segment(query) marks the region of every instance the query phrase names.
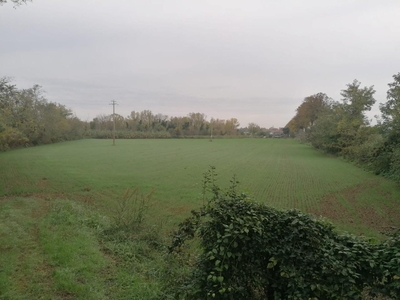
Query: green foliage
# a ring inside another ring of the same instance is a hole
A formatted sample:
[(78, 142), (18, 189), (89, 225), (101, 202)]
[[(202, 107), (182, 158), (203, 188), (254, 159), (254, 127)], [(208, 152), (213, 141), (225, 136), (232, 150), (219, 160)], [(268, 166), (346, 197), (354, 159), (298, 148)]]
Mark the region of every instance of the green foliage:
[(400, 164), (399, 160), (400, 138), (400, 73), (393, 76), (394, 80), (392, 83), (389, 83), (389, 89), (387, 92), (387, 102), (383, 104), (381, 102), (380, 107), (383, 121), (380, 125), (381, 132), (385, 139), (385, 143), (379, 148), (379, 152), (377, 153), (376, 158), (380, 163), (378, 168), (375, 169), (375, 171), (386, 175), (400, 184)]
[(338, 104), (334, 104), (328, 108), (320, 114), (317, 124), (310, 129), (307, 133), (306, 139), (311, 142), (311, 143), (315, 148), (320, 149), (333, 154), (339, 153), (342, 149), (339, 143), (338, 139), (340, 136), (336, 128), (340, 124), (341, 120), (341, 108)]
[(331, 100), (325, 93), (319, 93), (305, 98), (300, 106), (296, 109), (297, 113), (286, 126), (291, 132), (297, 132), (301, 129), (312, 128), (317, 120), (320, 116), (322, 112), (329, 108)]
[[(400, 168), (399, 157), (400, 137), (399, 133), (400, 129), (400, 74), (393, 76), (395, 82), (389, 83), (389, 89), (387, 93), (387, 103), (379, 105), (383, 116), (377, 127), (371, 127), (361, 126), (354, 137), (353, 146), (343, 149), (341, 153), (352, 160), (362, 164), (362, 165), (378, 174), (381, 174), (390, 178), (400, 184)], [(353, 118), (353, 122), (357, 120)]]
[(340, 93), (343, 97), (342, 102), (328, 101), (318, 110), (312, 110), (313, 105), (308, 101), (315, 96), (306, 98), (298, 108), (297, 113), (287, 125), (294, 133), (300, 128), (304, 128), (305, 134), (302, 138), (309, 142), (316, 148), (332, 154), (340, 155), (361, 165), (377, 174), (381, 174), (390, 178), (400, 184), (398, 156), (397, 150), (400, 146), (400, 73), (393, 76), (394, 80), (389, 86), (386, 103), (380, 103), (382, 118), (378, 120), (378, 126), (369, 127), (369, 122), (365, 115), (365, 111), (369, 111), (375, 102), (374, 96), (375, 92), (373, 86), (361, 88), (361, 83), (355, 80)]
[(360, 87), (361, 83), (356, 80), (346, 86), (348, 87), (340, 93), (343, 97), (343, 103), (332, 102), (330, 106), (326, 106), (317, 113), (318, 119), (315, 125), (309, 128), (307, 137), (314, 147), (334, 154), (338, 154), (351, 157), (354, 152), (356, 152), (355, 147), (359, 147), (366, 139), (369, 133), (365, 126), (369, 124), (364, 114), (366, 111), (370, 110), (375, 101), (373, 97), (375, 92), (373, 87)]
[(28, 146), (29, 142), (28, 138), (25, 137), (23, 133), (14, 128), (6, 128), (4, 131), (0, 132), (0, 151), (4, 151), (15, 148), (23, 147)]
[(316, 148), (330, 153), (339, 155), (357, 163), (377, 174), (381, 174), (400, 183), (400, 169), (398, 161), (398, 150), (400, 146), (400, 73), (393, 76), (394, 80), (389, 86), (386, 103), (380, 103), (382, 117), (377, 126), (370, 127), (365, 112), (370, 110), (375, 101), (374, 97), (375, 91), (373, 87), (361, 87), (361, 83), (355, 80), (340, 93), (343, 97), (342, 103), (331, 101), (325, 101), (326, 105), (322, 106), (320, 110), (311, 109), (315, 108), (309, 100), (316, 96), (306, 98), (297, 110), (297, 113), (287, 125), (293, 133), (304, 127), (305, 135), (300, 137), (309, 142)]
[(43, 92), (40, 86), (34, 85), (32, 88), (19, 90), (15, 86), (11, 84), (9, 78), (0, 78), (0, 151), (4, 151), (17, 148), (33, 145), (45, 144), (74, 139), (83, 138), (85, 129), (84, 123), (72, 115), (71, 111), (64, 106), (56, 103), (48, 102), (43, 96)]
[(400, 148), (396, 148), (398, 149), (394, 149), (391, 157), (390, 166), (389, 172), (388, 172), (390, 177), (400, 184)]
[[(200, 240), (202, 252), (193, 269), (192, 276), (177, 291), (182, 293), (176, 297), (194, 299), (361, 299), (363, 290), (367, 287), (373, 292), (396, 298), (400, 297), (400, 270), (399, 265), (400, 233), (381, 244), (374, 244), (362, 238), (348, 235), (340, 235), (334, 231), (332, 225), (295, 210), (280, 211), (252, 201), (244, 194), (237, 194), (236, 189), (237, 180), (233, 179), (231, 189), (226, 192), (221, 191), (207, 173), (204, 180), (209, 184), (212, 195), (208, 202), (198, 211), (193, 211), (191, 216), (181, 223), (174, 235), (170, 251), (179, 251), (188, 240), (197, 236)], [(211, 174), (216, 171), (212, 167)]]
[(380, 103), (380, 109), (382, 114), (383, 122), (383, 127), (385, 131), (395, 130), (399, 130), (400, 126), (400, 73), (393, 75), (394, 82), (388, 84), (390, 89), (387, 92), (387, 99), (386, 103)]
[(376, 101), (373, 96), (375, 93), (373, 86), (361, 88), (361, 83), (355, 79), (351, 84), (347, 84), (347, 88), (341, 92), (345, 112), (354, 119), (365, 119), (364, 112), (371, 110), (372, 106)]
[(90, 122), (90, 136), (96, 138), (111, 138), (115, 120), (116, 133), (118, 138), (178, 138), (203, 137), (212, 135), (229, 137), (234, 136), (238, 136), (239, 132), (238, 128), (240, 124), (236, 118), (232, 118), (228, 120), (212, 119), (207, 122), (205, 114), (190, 112), (187, 116), (181, 117), (171, 117), (161, 114), (154, 114), (149, 110), (144, 110), (140, 112), (132, 111), (130, 115), (126, 117), (119, 115), (99, 115)]

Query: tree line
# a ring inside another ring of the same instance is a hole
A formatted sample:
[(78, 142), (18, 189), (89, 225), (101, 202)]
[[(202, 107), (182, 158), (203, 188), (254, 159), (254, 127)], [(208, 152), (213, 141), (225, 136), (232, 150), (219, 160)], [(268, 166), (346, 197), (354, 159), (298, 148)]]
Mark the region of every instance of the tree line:
[(335, 101), (323, 93), (320, 93), (306, 97), (297, 109), (295, 115), (285, 126), (290, 130), (290, 134), (299, 138), (309, 143), (317, 149), (346, 158), (374, 172), (388, 177), (400, 183), (400, 73), (393, 75), (393, 82), (388, 84), (387, 99), (386, 103), (380, 103), (381, 116), (376, 116), (377, 122), (372, 126), (365, 113), (370, 110), (376, 101), (374, 97), (375, 91), (373, 86), (362, 87), (360, 82), (356, 80), (349, 84), (341, 91), (342, 101)]
[(149, 110), (133, 111), (126, 117), (118, 114), (99, 115), (89, 122), (85, 122), (76, 117), (71, 110), (64, 105), (49, 101), (45, 98), (43, 88), (38, 85), (25, 89), (19, 89), (12, 83), (10, 78), (4, 77), (0, 79), (0, 151), (4, 151), (17, 148), (84, 138), (112, 138), (115, 121), (116, 138), (169, 138), (206, 137), (236, 137), (240, 136), (259, 137), (270, 137), (270, 130), (262, 127), (253, 122), (242, 128), (237, 118), (226, 119), (212, 118), (209, 121), (204, 113), (192, 112), (185, 116), (169, 116), (160, 113), (156, 114)]
[(16, 148), (76, 139), (84, 137), (87, 126), (73, 114), (71, 110), (60, 104), (48, 101), (43, 95), (43, 90), (39, 85), (35, 85), (31, 88), (25, 89), (19, 89), (11, 83), (10, 78), (0, 78), (0, 151)]
[(224, 135), (235, 136), (239, 134), (239, 128), (240, 124), (236, 118), (232, 118), (227, 120), (217, 119), (212, 119), (208, 122), (205, 114), (192, 112), (186, 116), (180, 117), (169, 117), (161, 113), (155, 114), (149, 110), (144, 110), (140, 112), (133, 111), (126, 117), (117, 114), (113, 115), (99, 115), (90, 122), (90, 128), (96, 137), (101, 137), (102, 134), (106, 136), (109, 135), (114, 125), (114, 117), (115, 119), (115, 128), (118, 134), (127, 136), (132, 135), (139, 135), (151, 137), (152, 135), (164, 137), (202, 136), (208, 136), (212, 133), (215, 135)]
[(236, 137), (240, 136), (261, 137), (270, 137), (271, 129), (263, 128), (253, 122), (249, 123), (246, 127), (241, 127), (237, 118), (224, 119), (214, 118), (207, 120), (207, 116), (203, 113), (196, 112), (192, 112), (185, 116), (168, 116), (160, 113), (156, 114), (149, 110), (133, 111), (127, 117), (117, 114), (99, 115), (90, 122), (90, 135), (95, 138), (111, 138), (115, 120), (116, 138), (171, 138), (212, 136), (221, 137)]

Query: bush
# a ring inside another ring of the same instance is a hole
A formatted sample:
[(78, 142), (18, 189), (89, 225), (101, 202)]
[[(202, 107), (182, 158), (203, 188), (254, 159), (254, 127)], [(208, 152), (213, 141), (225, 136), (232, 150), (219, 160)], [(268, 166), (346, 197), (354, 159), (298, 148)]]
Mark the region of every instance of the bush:
[(390, 165), (389, 175), (391, 179), (395, 180), (396, 182), (400, 184), (400, 149), (398, 148), (394, 150), (392, 154)]
[(192, 275), (185, 284), (185, 289), (177, 286), (177, 291), (185, 291), (185, 295), (181, 294), (176, 296), (191, 299), (361, 299), (365, 287), (370, 288), (371, 293), (380, 293), (397, 299), (400, 295), (400, 233), (381, 244), (374, 244), (364, 238), (347, 235), (339, 235), (330, 224), (295, 210), (280, 211), (252, 201), (245, 194), (237, 194), (235, 190), (237, 182), (234, 178), (232, 188), (227, 192), (222, 192), (208, 176), (205, 181), (210, 187), (213, 197), (198, 211), (193, 211), (191, 216), (179, 225), (179, 229), (175, 232), (170, 252), (179, 252), (186, 241), (197, 236), (200, 240), (202, 252), (192, 271)]
[(6, 128), (4, 131), (0, 132), (0, 151), (5, 151), (11, 149), (28, 146), (27, 145), (29, 144), (29, 140), (19, 131), (17, 129), (11, 128)]

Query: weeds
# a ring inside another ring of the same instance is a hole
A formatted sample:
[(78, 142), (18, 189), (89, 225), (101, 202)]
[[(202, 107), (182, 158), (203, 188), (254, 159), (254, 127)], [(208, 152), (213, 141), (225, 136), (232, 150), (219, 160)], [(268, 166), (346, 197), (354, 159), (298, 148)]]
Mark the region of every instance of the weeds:
[(150, 193), (146, 195), (140, 192), (138, 188), (132, 189), (127, 188), (122, 198), (118, 200), (117, 205), (115, 209), (114, 219), (117, 227), (121, 227), (129, 229), (133, 229), (141, 226), (145, 219), (146, 215), (148, 211), (151, 198), (155, 191), (154, 188)]

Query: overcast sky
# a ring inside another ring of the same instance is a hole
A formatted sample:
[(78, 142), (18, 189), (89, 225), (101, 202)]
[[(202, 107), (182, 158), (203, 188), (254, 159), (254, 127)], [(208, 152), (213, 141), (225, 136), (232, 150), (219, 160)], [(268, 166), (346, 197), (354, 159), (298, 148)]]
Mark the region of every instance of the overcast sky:
[(127, 0), (35, 0), (14, 10), (12, 2), (0, 7), (0, 76), (11, 76), (19, 88), (31, 87), (34, 83), (43, 86), (48, 100), (66, 105), (82, 120), (92, 120), (96, 115), (112, 113), (110, 101), (115, 99), (119, 104), (115, 111), (126, 117), (132, 110), (139, 111), (146, 109), (172, 116), (184, 116), (191, 112), (204, 112), (208, 118), (237, 118), (243, 127), (252, 121), (263, 127), (284, 126), (292, 118), (304, 97), (323, 91), (335, 100), (341, 100), (340, 91), (355, 79), (360, 80), (363, 86), (375, 85), (377, 104), (369, 116), (379, 113), (378, 103), (386, 101), (387, 84), (392, 81), (392, 76), (400, 71), (400, 0), (379, 0), (374, 1), (360, 0), (311, 1), (193, 0), (143, 0), (139, 1)]

